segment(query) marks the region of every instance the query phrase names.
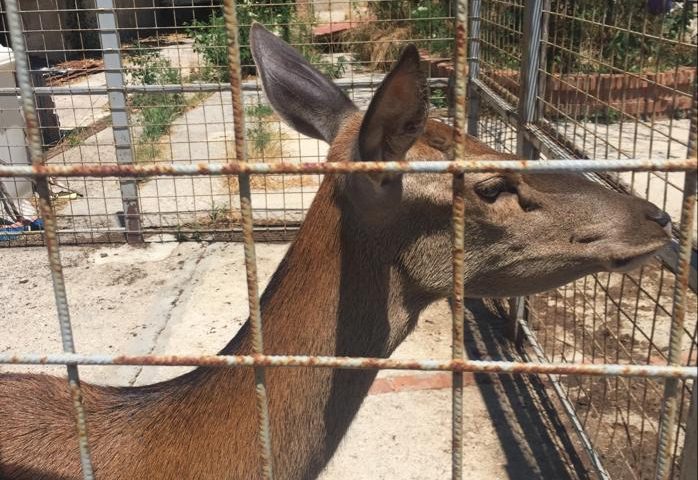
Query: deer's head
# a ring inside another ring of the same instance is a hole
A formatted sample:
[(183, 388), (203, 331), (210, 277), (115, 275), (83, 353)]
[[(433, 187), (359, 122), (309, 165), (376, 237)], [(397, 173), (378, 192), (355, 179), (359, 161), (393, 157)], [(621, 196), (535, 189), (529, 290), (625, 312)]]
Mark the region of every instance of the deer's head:
[[(466, 175), (466, 214), (465, 237), (466, 266), (465, 295), (472, 297), (499, 297), (523, 295), (550, 289), (595, 272), (633, 269), (651, 257), (670, 240), (670, 217), (650, 202), (609, 190), (578, 174), (543, 174), (489, 173)], [(297, 51), (258, 25), (251, 27), (252, 50), (267, 97), (278, 114), (298, 132), (330, 143), (328, 162), (349, 161), (449, 160), (453, 158), (453, 129), (442, 123), (427, 119), (427, 87), (415, 46), (408, 46), (376, 92), (366, 113), (359, 112), (349, 98), (332, 82), (310, 65)], [(343, 214), (352, 219), (358, 234), (375, 239), (375, 248), (381, 250), (379, 257), (395, 266), (414, 293), (422, 298), (437, 298), (451, 294), (452, 203), (452, 178), (448, 175), (406, 174), (340, 175), (336, 182)], [(513, 158), (490, 149), (471, 138), (466, 138), (466, 156), (470, 159)]]

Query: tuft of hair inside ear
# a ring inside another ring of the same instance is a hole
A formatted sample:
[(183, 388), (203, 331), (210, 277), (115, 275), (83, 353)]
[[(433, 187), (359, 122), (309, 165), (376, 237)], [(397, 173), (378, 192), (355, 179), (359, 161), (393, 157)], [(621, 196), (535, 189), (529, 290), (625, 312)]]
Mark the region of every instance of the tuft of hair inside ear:
[(372, 100), (361, 125), (358, 142), (360, 161), (398, 161), (403, 160), (407, 152), (424, 131), (428, 112), (428, 91), (426, 77), (421, 68), (419, 55), (415, 45), (408, 45), (402, 53), (397, 63), (382, 82)]

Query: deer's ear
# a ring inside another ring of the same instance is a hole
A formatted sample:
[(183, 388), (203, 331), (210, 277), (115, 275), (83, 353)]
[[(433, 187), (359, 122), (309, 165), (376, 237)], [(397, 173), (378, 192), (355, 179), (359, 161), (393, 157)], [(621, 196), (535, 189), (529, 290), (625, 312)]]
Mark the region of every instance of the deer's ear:
[(265, 93), (274, 110), (293, 128), (302, 134), (331, 143), (335, 137), (343, 119), (350, 113), (356, 111), (354, 104), (334, 83), (318, 71), (293, 48), (267, 30), (261, 24), (255, 23), (251, 27), (250, 38), (252, 55), (256, 63)]
[(404, 49), (398, 62), (381, 84), (373, 98), (361, 125), (358, 142), (359, 161), (398, 161), (403, 160), (407, 152), (424, 131), (428, 110), (428, 96), (426, 78), (420, 67), (420, 58), (416, 47), (411, 44)]
[[(426, 124), (428, 109), (428, 100), (426, 79), (420, 68), (420, 60), (418, 52), (414, 44), (406, 47), (396, 65), (386, 77), (378, 89), (363, 119), (355, 151), (356, 161), (399, 161), (404, 159), (409, 149), (422, 134)], [(351, 196), (359, 211), (363, 212), (368, 220), (382, 221), (394, 211), (386, 206), (397, 206), (402, 195), (402, 177), (398, 174), (384, 174), (351, 175), (347, 180)]]

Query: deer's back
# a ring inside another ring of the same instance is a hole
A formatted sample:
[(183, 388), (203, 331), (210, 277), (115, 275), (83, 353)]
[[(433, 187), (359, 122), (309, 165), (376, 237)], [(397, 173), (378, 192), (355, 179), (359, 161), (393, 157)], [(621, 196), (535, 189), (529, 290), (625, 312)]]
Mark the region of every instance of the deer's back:
[(26, 479), (47, 480), (79, 479), (81, 474), (79, 464), (75, 464), (75, 459), (79, 459), (79, 454), (75, 422), (69, 387), (66, 380), (43, 375), (4, 374), (0, 376), (0, 422), (3, 432), (0, 442), (0, 478), (22, 480)]
[[(0, 378), (0, 423), (3, 433), (0, 439), (0, 477), (4, 480), (65, 480), (82, 479), (75, 411), (69, 385), (66, 379), (43, 375), (17, 374), (2, 374)], [(93, 459), (101, 478), (116, 479), (129, 478), (129, 473), (122, 469), (125, 463), (121, 455), (138, 455), (140, 448), (138, 438), (140, 429), (128, 430), (138, 422), (136, 417), (130, 418), (136, 410), (123, 407), (130, 402), (119, 393), (119, 389), (82, 383), (81, 387)]]

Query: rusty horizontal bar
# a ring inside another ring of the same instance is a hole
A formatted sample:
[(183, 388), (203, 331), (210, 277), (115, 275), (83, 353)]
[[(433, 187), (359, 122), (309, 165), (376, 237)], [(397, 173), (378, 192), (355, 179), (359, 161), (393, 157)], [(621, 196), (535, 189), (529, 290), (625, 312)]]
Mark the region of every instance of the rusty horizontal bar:
[[(125, 85), (117, 89), (106, 86), (87, 86), (73, 85), (32, 87), (35, 95), (63, 95), (67, 96), (78, 95), (106, 95), (114, 91), (119, 91), (127, 93), (206, 93), (225, 92), (231, 89), (230, 83), (183, 83), (179, 84), (147, 85)], [(368, 80), (335, 79), (334, 83), (341, 89), (374, 89), (383, 81), (384, 75), (376, 75)], [(261, 84), (256, 81), (242, 82), (241, 90), (247, 92), (261, 92)], [(430, 78), (428, 82), (431, 87), (442, 88), (447, 87), (447, 80), (443, 77)], [(18, 87), (2, 87), (0, 91), (0, 96), (16, 96), (20, 93)], [(100, 69), (96, 71), (107, 73), (121, 73), (120, 69)]]
[(34, 165), (30, 166), (16, 165), (0, 165), (0, 177), (138, 177), (161, 176), (222, 175), (255, 174), (297, 174), (370, 173), (388, 172), (393, 173), (448, 173), (452, 174), (494, 172), (520, 172), (543, 173), (622, 171), (685, 171), (696, 170), (698, 162), (694, 159), (638, 159), (616, 160), (589, 159), (581, 160), (474, 160), (457, 162), (439, 161), (395, 162), (335, 162), (313, 163), (249, 163), (241, 162), (219, 163), (135, 165)]
[(204, 355), (200, 356), (156, 355), (131, 356), (121, 355), (55, 354), (20, 354), (2, 353), (0, 357), (0, 364), (83, 365), (183, 366), (228, 367), (304, 367), (350, 369), (375, 369), (473, 372), (501, 374), (517, 373), (522, 374), (545, 374), (636, 377), (650, 377), (692, 379), (698, 378), (698, 367), (643, 365), (517, 362), (503, 361), (465, 360), (443, 360), (425, 359), (419, 360), (354, 357), (267, 355)]

